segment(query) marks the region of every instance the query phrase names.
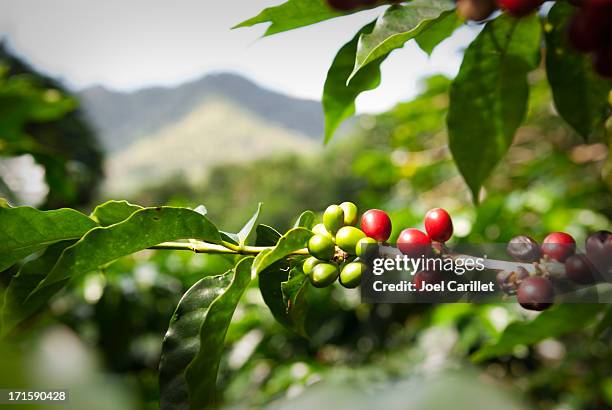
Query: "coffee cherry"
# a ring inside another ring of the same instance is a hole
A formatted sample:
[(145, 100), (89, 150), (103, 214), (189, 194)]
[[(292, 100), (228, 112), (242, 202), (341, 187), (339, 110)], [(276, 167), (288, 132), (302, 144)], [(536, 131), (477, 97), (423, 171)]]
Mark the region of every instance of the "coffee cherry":
[(320, 224), (316, 224), (312, 229), (313, 233), (320, 235), (325, 236), (331, 239), (333, 239), (333, 238), (332, 234), (328, 231), (322, 223), (318, 223)]
[(612, 233), (608, 231), (600, 231), (590, 235), (587, 239), (585, 244), (587, 257), (594, 266), (600, 277), (608, 282), (612, 282), (612, 275), (609, 270), (612, 269)]
[(585, 255), (576, 255), (569, 256), (565, 262), (566, 274), (567, 278), (578, 284), (592, 284), (596, 282), (595, 272), (594, 268)]
[(518, 261), (529, 263), (539, 261), (541, 253), (539, 244), (532, 238), (524, 235), (520, 235), (511, 239), (507, 246), (507, 253), (513, 258)]
[(302, 269), (305, 274), (309, 276), (312, 272), (314, 268), (317, 264), (321, 263), (321, 261), (316, 258), (311, 256), (306, 259), (303, 264)]
[(552, 305), (554, 297), (554, 292), (552, 284), (548, 278), (542, 277), (530, 277), (523, 280), (519, 286), (517, 293), (517, 300), (523, 308), (530, 310), (541, 311), (547, 309)]
[(340, 274), (340, 282), (344, 287), (349, 288), (354, 288), (358, 286), (361, 282), (362, 275), (367, 269), (367, 265), (361, 262), (353, 262), (346, 265), (342, 270)]
[(580, 52), (590, 52), (605, 46), (609, 39), (609, 22), (612, 17), (612, 3), (605, 1), (600, 2), (596, 1), (586, 1), (584, 5), (580, 9), (571, 19), (568, 28), (568, 32), (569, 40), (574, 49)]
[(337, 266), (333, 264), (327, 263), (320, 263), (315, 266), (310, 277), (311, 282), (315, 287), (322, 288), (329, 286), (335, 282), (339, 275), (339, 271)]
[(552, 259), (561, 262), (563, 262), (575, 252), (575, 241), (571, 235), (563, 232), (553, 232), (545, 238), (541, 247), (542, 254), (547, 256)]
[(398, 237), (397, 244), (398, 248), (403, 254), (413, 258), (430, 255), (431, 250), (431, 240), (427, 235), (418, 229), (409, 228), (403, 230)]
[(453, 225), (452, 220), (448, 212), (440, 208), (436, 208), (427, 212), (425, 216), (424, 223), (425, 229), (431, 240), (439, 242), (446, 242), (453, 235)]
[(326, 229), (334, 235), (344, 224), (344, 214), (342, 208), (337, 205), (330, 205), (325, 211), (323, 215), (323, 223)]
[(356, 255), (357, 244), (360, 240), (365, 238), (367, 236), (361, 230), (352, 226), (347, 226), (340, 228), (336, 235), (336, 244), (343, 250), (348, 253), (352, 255)]
[(345, 226), (353, 226), (357, 224), (358, 218), (358, 208), (354, 203), (350, 202), (343, 202), (338, 206), (343, 210), (344, 216), (344, 220), (343, 222)]
[(361, 229), (366, 235), (380, 242), (386, 241), (390, 236), (392, 229), (392, 224), (390, 218), (383, 210), (373, 209), (363, 213), (361, 220)]
[(612, 42), (601, 47), (594, 53), (593, 58), (593, 66), (595, 70), (601, 77), (608, 78), (612, 78)]
[(356, 0), (326, 0), (328, 5), (333, 9), (340, 11), (350, 11), (355, 9), (359, 7), (360, 5), (360, 1)]
[(378, 242), (374, 239), (369, 237), (361, 238), (357, 243), (355, 251), (357, 256), (362, 257), (371, 256), (377, 250), (377, 246)]
[(510, 15), (517, 18), (523, 17), (535, 11), (545, 0), (498, 0), (498, 6)]
[(422, 291), (423, 283), (432, 284), (436, 284), (440, 283), (444, 280), (442, 276), (439, 272), (433, 271), (420, 271), (415, 274), (413, 281), (417, 290), (418, 291)]
[(490, 15), (496, 10), (497, 6), (495, 0), (457, 0), (456, 4), (457, 8), (457, 14), (462, 18), (466, 20), (479, 21), (486, 19)]
[(335, 245), (329, 237), (324, 236), (315, 234), (310, 239), (308, 243), (308, 249), (310, 254), (316, 258), (320, 260), (327, 261), (331, 260), (334, 256), (335, 252)]

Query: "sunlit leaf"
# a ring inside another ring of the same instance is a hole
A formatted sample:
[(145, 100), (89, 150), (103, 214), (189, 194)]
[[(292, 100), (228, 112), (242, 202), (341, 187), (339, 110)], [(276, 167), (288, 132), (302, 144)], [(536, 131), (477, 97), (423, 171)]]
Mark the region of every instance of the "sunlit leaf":
[(135, 205), (125, 201), (109, 201), (96, 207), (92, 213), (91, 218), (98, 222), (102, 226), (109, 226), (122, 221), (130, 217), (136, 211), (143, 209), (141, 206)]

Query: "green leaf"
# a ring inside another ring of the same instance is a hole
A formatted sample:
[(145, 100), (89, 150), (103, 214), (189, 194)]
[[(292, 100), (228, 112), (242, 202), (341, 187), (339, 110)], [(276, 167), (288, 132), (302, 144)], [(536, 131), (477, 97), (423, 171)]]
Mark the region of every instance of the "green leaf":
[(496, 342), (483, 347), (472, 355), (472, 359), (477, 362), (512, 353), (513, 349), (518, 345), (531, 345), (548, 338), (552, 338), (583, 329), (593, 321), (603, 306), (595, 304), (561, 304), (543, 312), (531, 321), (511, 323), (504, 331)]
[(70, 209), (64, 209), (49, 211), (42, 211), (29, 207), (20, 207), (10, 208), (0, 207), (0, 257), (0, 271), (3, 271), (19, 260), (52, 244), (60, 241), (80, 238), (91, 229), (98, 225), (85, 215)]
[(216, 380), (220, 359), (224, 349), (224, 340), (234, 312), (241, 298), (251, 281), (251, 266), (254, 258), (245, 258), (238, 263), (234, 272), (233, 279), (228, 288), (212, 302), (205, 317), (199, 333), (200, 345), (198, 352), (186, 369), (185, 376), (188, 385), (191, 409), (201, 409), (216, 408)]
[(22, 266), (17, 274), (11, 280), (5, 292), (4, 299), (0, 313), (0, 338), (9, 333), (14, 327), (38, 311), (46, 302), (50, 298), (60, 289), (64, 286), (65, 282), (59, 282), (52, 286), (46, 289), (36, 297), (24, 303), (28, 296), (44, 278), (66, 248), (74, 243), (74, 241), (64, 241), (49, 246), (41, 256), (35, 259), (29, 261)]
[(269, 226), (264, 224), (259, 224), (256, 229), (256, 239), (255, 246), (275, 246), (282, 235), (277, 231), (273, 228)]
[(305, 327), (308, 309), (307, 293), (310, 286), (310, 282), (307, 276), (300, 269), (294, 268), (289, 275), (289, 280), (281, 284), (284, 305), (291, 324), (291, 328), (301, 335), (307, 338), (307, 332)]
[(477, 202), (480, 188), (489, 175), (505, 154), (512, 143), (514, 135), (526, 113), (529, 89), (526, 74), (537, 67), (539, 62), (540, 26), (537, 15), (516, 19), (503, 14), (496, 20), (490, 21), (466, 51), (460, 70), (450, 89), (450, 102), (447, 124), (450, 148), (457, 166), (472, 191), (474, 201)]
[(249, 221), (248, 221), (237, 235), (239, 244), (241, 247), (247, 244), (248, 239), (252, 232), (259, 217), (260, 211), (261, 211), (262, 203), (259, 203), (256, 211)]
[[(238, 300), (250, 282), (250, 266), (253, 258), (247, 258), (240, 261), (235, 269), (219, 276), (205, 277), (192, 286), (182, 297), (171, 320), (162, 345), (159, 379), (160, 387), (160, 406), (162, 410), (172, 409), (205, 408), (213, 405), (215, 385), (218, 365), (223, 349), (225, 335)], [(200, 384), (190, 378), (201, 376), (192, 372), (204, 370), (205, 374), (201, 375), (203, 387), (206, 391), (201, 393), (211, 398), (209, 402), (198, 402), (200, 396), (191, 392), (189, 386)], [(190, 374), (187, 369), (195, 362)]]
[(597, 325), (595, 330), (594, 332), (594, 336), (597, 337), (601, 336), (606, 330), (612, 329), (612, 307), (609, 307)]
[(377, 21), (373, 30), (370, 34), (364, 34), (360, 37), (353, 71), (349, 78), (349, 82), (366, 65), (388, 55), (391, 51), (403, 47), (407, 41), (414, 38), (432, 24), (442, 19), (456, 7), (453, 0), (415, 0), (403, 5), (391, 6)]
[(267, 36), (278, 33), (313, 24), (326, 20), (342, 16), (346, 14), (332, 10), (327, 4), (325, 0), (289, 0), (278, 6), (270, 7), (265, 9), (256, 16), (240, 23), (232, 28), (248, 27), (263, 23), (271, 23), (263, 36)]
[(108, 227), (101, 227), (93, 229), (74, 245), (66, 249), (57, 263), (46, 277), (32, 293), (30, 298), (46, 287), (56, 283), (96, 269), (119, 258), (164, 242), (182, 239), (196, 239), (212, 243), (219, 243), (221, 239), (218, 230), (207, 218), (196, 212), (185, 208), (158, 207), (156, 208), (146, 208), (136, 212), (125, 221)]
[(290, 230), (283, 236), (279, 240), (276, 246), (270, 250), (266, 250), (257, 255), (253, 264), (253, 275), (255, 276), (276, 262), (285, 258), (296, 251), (297, 251), (306, 247), (308, 241), (313, 234), (310, 230), (303, 228), (295, 228)]
[(303, 227), (301, 228), (311, 229), (314, 225), (316, 219), (316, 215), (311, 211), (307, 210), (308, 211), (305, 211), (299, 216), (294, 225), (294, 228)]
[(135, 205), (125, 201), (109, 201), (96, 207), (92, 213), (91, 218), (96, 221), (102, 226), (109, 226), (127, 219), (136, 211), (143, 209), (141, 206)]
[(287, 311), (287, 307), (282, 290), (282, 286), (289, 278), (290, 266), (286, 260), (282, 260), (265, 269), (261, 272), (258, 279), (259, 289), (265, 304), (267, 305), (275, 320), (287, 328), (293, 331), (292, 321)]
[(603, 79), (594, 73), (590, 54), (579, 54), (573, 51), (568, 44), (566, 25), (576, 10), (567, 2), (556, 2), (548, 14), (548, 23), (545, 27), (546, 51), (546, 67), (547, 75), (552, 91), (556, 109), (560, 116), (580, 134), (587, 139), (605, 120), (608, 107), (608, 96), (612, 83)]
[(421, 49), (429, 55), (431, 55), (436, 46), (442, 42), (442, 41), (451, 36), (456, 29), (463, 24), (462, 20), (458, 17), (457, 13), (448, 13), (429, 26), (429, 27), (416, 36), (415, 40)]
[(372, 30), (374, 22), (362, 28), (353, 39), (340, 49), (327, 73), (322, 99), (322, 103), (325, 116), (325, 142), (329, 141), (340, 124), (355, 113), (355, 100), (362, 92), (374, 89), (379, 85), (381, 80), (380, 65), (385, 57), (381, 57), (376, 63), (371, 64), (356, 75), (347, 86), (347, 82), (353, 69), (359, 36)]

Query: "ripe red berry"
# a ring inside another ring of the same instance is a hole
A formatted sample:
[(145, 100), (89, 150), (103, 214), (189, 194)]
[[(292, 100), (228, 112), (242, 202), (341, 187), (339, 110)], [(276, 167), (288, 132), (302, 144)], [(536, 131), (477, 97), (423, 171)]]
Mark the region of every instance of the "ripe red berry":
[(425, 229), (431, 240), (439, 242), (446, 242), (453, 235), (453, 225), (452, 220), (448, 212), (440, 208), (436, 208), (427, 212), (424, 221)]
[(540, 259), (541, 253), (539, 244), (533, 239), (525, 235), (521, 235), (511, 239), (507, 246), (507, 253), (516, 260), (523, 262), (535, 262)]
[(466, 20), (479, 21), (483, 20), (493, 13), (497, 7), (496, 0), (457, 0), (456, 4), (457, 6), (457, 14), (461, 17)]
[(589, 261), (593, 264), (599, 275), (603, 279), (612, 283), (612, 232), (606, 231), (600, 231), (590, 235), (587, 239), (585, 244), (587, 257)]
[(377, 241), (382, 242), (386, 241), (390, 236), (392, 229), (392, 224), (390, 219), (386, 212), (377, 209), (373, 209), (363, 213), (361, 220), (361, 229), (367, 236), (377, 240)]
[(397, 244), (398, 248), (403, 254), (413, 258), (430, 255), (431, 249), (431, 239), (424, 233), (417, 229), (409, 228), (403, 230), (398, 237)]
[(525, 16), (535, 11), (545, 0), (498, 0), (498, 6), (512, 16), (517, 18)]
[(541, 311), (546, 309), (552, 305), (554, 297), (554, 290), (551, 282), (548, 278), (540, 277), (530, 277), (523, 280), (518, 287), (517, 296), (517, 300), (523, 308), (530, 310)]
[(327, 0), (328, 5), (332, 8), (336, 10), (343, 11), (349, 11), (358, 8), (361, 4), (361, 2), (357, 0)]
[(568, 28), (568, 34), (571, 45), (579, 52), (589, 52), (604, 47), (608, 41), (609, 31), (609, 22), (612, 17), (612, 3), (587, 1), (584, 5), (571, 19)]
[(577, 254), (569, 257), (565, 262), (566, 274), (567, 278), (578, 284), (591, 284), (596, 282), (595, 270), (594, 268), (585, 255), (577, 255)]
[(568, 257), (574, 254), (576, 244), (574, 238), (569, 234), (562, 232), (553, 232), (545, 238), (541, 247), (542, 254), (560, 262), (564, 262)]
[(612, 42), (601, 47), (594, 53), (593, 58), (593, 66), (595, 70), (601, 77), (610, 78), (612, 77)]
[(444, 280), (442, 276), (439, 272), (433, 271), (420, 271), (415, 274), (413, 281), (415, 285), (417, 291), (422, 291), (423, 283), (432, 284), (436, 284), (440, 283)]

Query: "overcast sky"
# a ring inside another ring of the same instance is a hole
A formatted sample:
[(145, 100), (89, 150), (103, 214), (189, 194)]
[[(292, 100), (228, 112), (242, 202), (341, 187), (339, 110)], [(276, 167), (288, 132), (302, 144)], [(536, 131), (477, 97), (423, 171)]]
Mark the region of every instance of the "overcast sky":
[[(319, 99), (328, 67), (339, 47), (349, 40), (360, 27), (373, 19), (380, 10), (369, 11), (261, 39), (265, 26), (230, 31), (231, 26), (258, 13), (264, 7), (280, 4), (282, 0), (36, 0), (0, 0), (0, 31), (15, 51), (45, 72), (61, 79), (74, 89), (100, 84), (114, 89), (129, 90), (150, 85), (171, 85), (201, 76), (208, 72), (229, 71), (241, 73), (263, 86), (295, 96)], [(419, 79), (431, 73), (439, 72), (455, 75), (461, 62), (458, 53), (473, 37), (471, 30), (462, 29), (438, 48), (430, 59), (413, 44), (393, 53), (383, 66), (383, 85), (375, 91), (363, 95), (358, 101), (358, 109), (362, 112), (380, 111), (415, 94)]]

